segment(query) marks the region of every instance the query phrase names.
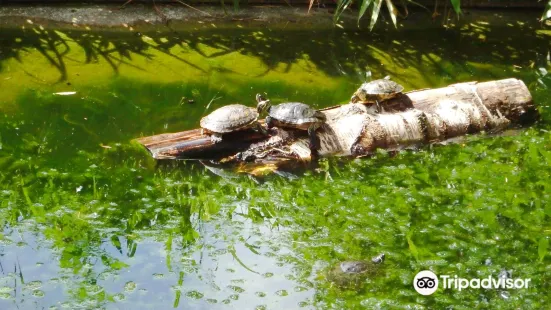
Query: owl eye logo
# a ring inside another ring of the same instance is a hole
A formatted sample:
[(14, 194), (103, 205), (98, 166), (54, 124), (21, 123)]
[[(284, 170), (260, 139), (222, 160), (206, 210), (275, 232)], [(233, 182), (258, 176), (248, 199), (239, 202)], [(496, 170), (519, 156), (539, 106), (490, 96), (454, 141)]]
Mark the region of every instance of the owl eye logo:
[(434, 288), (435, 284), (436, 284), (435, 279), (428, 277), (423, 277), (418, 279), (417, 280), (417, 287), (420, 288), (424, 289), (427, 288)]
[(422, 295), (431, 295), (437, 290), (438, 286), (438, 277), (433, 272), (428, 270), (425, 270), (418, 273), (413, 280), (413, 286), (416, 291)]

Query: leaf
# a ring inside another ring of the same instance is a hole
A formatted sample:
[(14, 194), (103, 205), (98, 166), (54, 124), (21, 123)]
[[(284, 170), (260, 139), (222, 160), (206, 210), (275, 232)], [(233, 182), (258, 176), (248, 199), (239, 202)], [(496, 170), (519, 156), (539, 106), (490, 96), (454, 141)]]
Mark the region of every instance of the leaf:
[(247, 270), (256, 274), (259, 274), (259, 272), (253, 270), (248, 267), (241, 261), (237, 255), (235, 248), (233, 245), (232, 245), (228, 247), (228, 252), (230, 252), (235, 260), (244, 268)]
[(541, 18), (541, 21), (543, 21), (551, 18), (551, 0), (547, 3), (547, 4), (544, 10), (544, 12)]
[(335, 23), (338, 19), (340, 15), (340, 11), (343, 4), (343, 0), (337, 0), (337, 7), (334, 14), (333, 19), (333, 20)]
[(396, 14), (396, 9), (393, 4), (391, 0), (386, 0), (386, 4), (390, 15), (393, 23), (395, 27), (397, 27)]
[(352, 2), (352, 0), (339, 0), (338, 3), (337, 9), (335, 12), (334, 21), (337, 21), (342, 13), (343, 13)]
[(261, 255), (261, 253), (257, 251), (257, 247), (258, 249), (259, 247), (246, 243), (243, 244), (252, 252), (257, 255)]
[(454, 10), (458, 15), (461, 14), (460, 1), (462, 0), (450, 0)]
[(165, 243), (165, 249), (168, 253), (169, 252), (172, 250), (173, 237), (174, 236), (170, 233), (168, 237), (166, 242)]
[(116, 270), (120, 270), (120, 269), (129, 267), (129, 265), (121, 261), (117, 260), (113, 262), (108, 266)]
[(29, 195), (28, 188), (26, 187), (22, 187), (22, 192), (25, 198), (25, 200), (29, 206), (33, 206), (31, 205), (33, 204), (31, 199)]
[(128, 252), (127, 256), (130, 257), (134, 257), (135, 254), (137, 249), (137, 244), (133, 242), (132, 243), (130, 249)]
[(542, 262), (546, 254), (548, 249), (549, 243), (548, 239), (546, 237), (542, 237), (539, 241), (538, 247), (538, 251), (539, 261)]
[(410, 232), (408, 232), (406, 236), (408, 244), (410, 251), (416, 260), (418, 261), (418, 250), (414, 243), (413, 242), (411, 238), (412, 233)]
[(359, 25), (360, 19), (362, 18), (365, 13), (367, 9), (371, 4), (373, 0), (362, 0), (362, 3), (359, 11), (358, 20), (358, 27)]
[(262, 214), (258, 209), (254, 208), (249, 208), (249, 217), (252, 221), (256, 223), (260, 223), (264, 221), (264, 218)]
[(120, 241), (118, 237), (119, 236), (114, 235), (112, 236), (111, 237), (111, 242), (114, 247), (122, 254), (122, 246)]
[(372, 30), (378, 18), (380, 10), (381, 5), (383, 0), (374, 0), (374, 5), (372, 13), (370, 26), (370, 30)]

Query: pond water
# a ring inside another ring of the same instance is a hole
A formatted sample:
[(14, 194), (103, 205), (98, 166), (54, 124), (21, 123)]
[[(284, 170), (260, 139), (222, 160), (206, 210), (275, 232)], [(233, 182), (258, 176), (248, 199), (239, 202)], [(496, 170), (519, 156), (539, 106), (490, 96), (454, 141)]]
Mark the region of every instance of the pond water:
[[(452, 29), (434, 23), (370, 33), (364, 29), (316, 28), (293, 24), (267, 25), (243, 22), (187, 25), (171, 29), (150, 27), (95, 30), (79, 27), (24, 22), (0, 30), (0, 309), (90, 309), (179, 309), (412, 308), (542, 308), (551, 303), (551, 257), (548, 246), (551, 233), (551, 135), (549, 105), (551, 33), (535, 21), (539, 12), (510, 14), (487, 12), (499, 24), (471, 21), (466, 17)], [(367, 70), (376, 78), (390, 75), (408, 90), (443, 86), (457, 82), (518, 77), (528, 85), (543, 117), (535, 126), (502, 136), (475, 135), (459, 143), (402, 152), (392, 157), (382, 151), (367, 159), (322, 161), (318, 170), (297, 172), (296, 177), (270, 176), (261, 179), (220, 177), (194, 162), (156, 163), (132, 138), (196, 128), (200, 118), (216, 108), (236, 101), (253, 106), (255, 93), (266, 91), (274, 102), (300, 100), (319, 108), (344, 103), (364, 79)], [(465, 278), (497, 277), (510, 270), (513, 278), (531, 278), (531, 287), (521, 290), (439, 290), (432, 296), (417, 295), (411, 284), (416, 273), (424, 269)], [(357, 289), (340, 289), (328, 283), (323, 272), (341, 260), (366, 259), (385, 252), (384, 270)], [(55, 95), (60, 92), (77, 92), (71, 95)]]

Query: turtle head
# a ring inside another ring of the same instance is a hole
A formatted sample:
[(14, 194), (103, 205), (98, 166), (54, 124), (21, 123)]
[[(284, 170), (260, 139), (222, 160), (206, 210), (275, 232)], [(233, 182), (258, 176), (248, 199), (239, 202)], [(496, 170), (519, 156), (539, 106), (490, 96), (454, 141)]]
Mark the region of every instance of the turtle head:
[(361, 89), (359, 89), (359, 90), (355, 92), (351, 98), (350, 102), (353, 103), (362, 102), (366, 101), (366, 96), (367, 98), (365, 91), (364, 91)]
[(384, 262), (385, 258), (385, 254), (383, 253), (380, 254), (372, 258), (372, 262), (376, 264), (379, 264)]
[(262, 112), (267, 112), (271, 106), (271, 104), (270, 100), (265, 98), (263, 95), (259, 94), (257, 94), (256, 97), (256, 99), (258, 103), (257, 108), (257, 112), (260, 114), (264, 113)]

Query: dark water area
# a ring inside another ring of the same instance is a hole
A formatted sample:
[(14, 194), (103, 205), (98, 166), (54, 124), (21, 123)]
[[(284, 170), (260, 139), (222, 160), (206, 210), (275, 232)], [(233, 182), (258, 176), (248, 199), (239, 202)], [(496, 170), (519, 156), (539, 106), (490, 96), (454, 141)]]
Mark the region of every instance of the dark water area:
[[(200, 24), (172, 28), (128, 27), (98, 30), (26, 23), (0, 29), (0, 290), (0, 309), (68, 309), (89, 308), (122, 309), (257, 309), (452, 308), (541, 309), (549, 305), (551, 185), (550, 76), (551, 30), (536, 22), (537, 13), (489, 13), (488, 21), (464, 21), (450, 28), (432, 24), (371, 33), (367, 30), (236, 23), (230, 25)], [(254, 107), (254, 94), (266, 91), (273, 102), (302, 101), (318, 108), (346, 103), (368, 72), (377, 78), (389, 75), (408, 90), (439, 87), (459, 82), (519, 78), (527, 84), (543, 118), (538, 123), (512, 135), (490, 136), (483, 134), (467, 137), (464, 142), (403, 152), (391, 157), (383, 151), (368, 159), (321, 161), (319, 169), (297, 173), (296, 177), (273, 175), (257, 180), (244, 176), (222, 178), (195, 162), (156, 163), (132, 138), (197, 128), (200, 118), (221, 106), (237, 102)], [(498, 277), (508, 270), (513, 278), (531, 278), (528, 289), (439, 289), (433, 296), (418, 295), (411, 284), (417, 271), (424, 270), (467, 278)], [(325, 271), (341, 260), (367, 260), (380, 253), (386, 253), (383, 272), (354, 289), (341, 289), (327, 281)]]

